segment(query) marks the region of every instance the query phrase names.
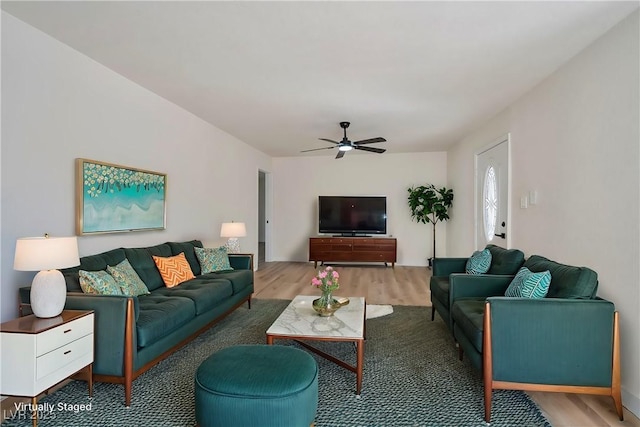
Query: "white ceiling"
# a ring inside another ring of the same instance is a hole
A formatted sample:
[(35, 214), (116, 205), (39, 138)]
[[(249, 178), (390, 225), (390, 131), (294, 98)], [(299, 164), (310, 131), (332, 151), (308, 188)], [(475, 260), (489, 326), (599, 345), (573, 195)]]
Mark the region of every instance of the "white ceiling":
[(271, 156), (336, 155), (330, 150), (300, 154), (301, 150), (328, 146), (319, 137), (341, 140), (342, 132), (337, 122), (352, 121), (348, 134), (350, 140), (384, 136), (389, 142), (371, 145), (393, 152), (441, 151), (460, 140), (469, 130), (501, 111), (638, 7), (638, 1), (622, 2), (444, 2), (299, 2), (71, 1), (2, 1), (2, 9)]

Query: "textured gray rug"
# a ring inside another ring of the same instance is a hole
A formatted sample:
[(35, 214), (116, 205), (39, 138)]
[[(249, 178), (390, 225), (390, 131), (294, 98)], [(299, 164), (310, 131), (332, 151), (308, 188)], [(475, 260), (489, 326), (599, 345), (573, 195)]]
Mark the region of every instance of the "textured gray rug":
[[(316, 426), (419, 426), (456, 427), (486, 426), (483, 420), (483, 389), (480, 375), (467, 363), (458, 361), (457, 351), (445, 325), (439, 318), (434, 322), (430, 321), (430, 309), (426, 307), (395, 306), (392, 314), (367, 321), (363, 390), (360, 397), (355, 396), (355, 375), (315, 355), (320, 368), (319, 386), (320, 394)], [(54, 410), (44, 413), (39, 426), (195, 426), (193, 374), (201, 362), (218, 349), (241, 343), (264, 343), (266, 330), (289, 302), (281, 300), (253, 300), (251, 311), (244, 306), (173, 355), (134, 381), (132, 407), (123, 407), (123, 387), (110, 384), (96, 383), (92, 401), (87, 396), (86, 382), (75, 381), (39, 401)], [(550, 425), (533, 402), (524, 393), (516, 391), (496, 391), (493, 399), (492, 426), (546, 426)], [(356, 362), (353, 343), (324, 343), (327, 350), (351, 363)], [(16, 416), (5, 421), (2, 426), (31, 426), (31, 421)], [(298, 345), (288, 341), (277, 341), (277, 345)], [(80, 407), (91, 403), (90, 410)]]

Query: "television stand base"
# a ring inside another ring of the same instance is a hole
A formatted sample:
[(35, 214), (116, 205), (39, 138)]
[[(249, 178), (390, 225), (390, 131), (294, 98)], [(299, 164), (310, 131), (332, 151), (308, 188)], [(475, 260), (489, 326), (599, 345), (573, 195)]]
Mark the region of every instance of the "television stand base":
[(396, 238), (384, 237), (367, 237), (335, 236), (333, 237), (313, 237), (309, 239), (309, 261), (314, 261), (314, 268), (316, 268), (318, 263), (335, 262), (347, 262), (356, 263), (381, 262), (385, 264), (391, 263), (392, 269), (395, 265), (397, 254), (397, 242)]

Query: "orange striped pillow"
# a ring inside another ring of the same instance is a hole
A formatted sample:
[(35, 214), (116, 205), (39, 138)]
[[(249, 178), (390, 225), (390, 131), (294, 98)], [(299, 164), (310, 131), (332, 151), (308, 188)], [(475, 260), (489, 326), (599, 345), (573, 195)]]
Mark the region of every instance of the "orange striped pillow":
[(153, 256), (153, 259), (157, 267), (166, 286), (170, 288), (178, 285), (188, 280), (196, 278), (195, 277), (185, 256), (184, 252), (179, 253), (181, 254), (171, 257), (163, 257)]

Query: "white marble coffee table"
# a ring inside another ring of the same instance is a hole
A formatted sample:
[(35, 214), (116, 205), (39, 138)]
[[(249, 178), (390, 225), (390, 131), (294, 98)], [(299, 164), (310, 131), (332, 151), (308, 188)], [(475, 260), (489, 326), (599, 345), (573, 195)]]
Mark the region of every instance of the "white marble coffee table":
[[(364, 356), (366, 304), (364, 297), (349, 297), (349, 304), (342, 307), (329, 317), (320, 317), (313, 309), (312, 302), (318, 296), (304, 296), (298, 295), (292, 301), (266, 332), (267, 344), (271, 345), (275, 339), (294, 339), (306, 348), (350, 371), (356, 373), (357, 380), (356, 395), (361, 394)], [(303, 341), (347, 341), (354, 342), (356, 346), (356, 366), (351, 365), (308, 344)]]

